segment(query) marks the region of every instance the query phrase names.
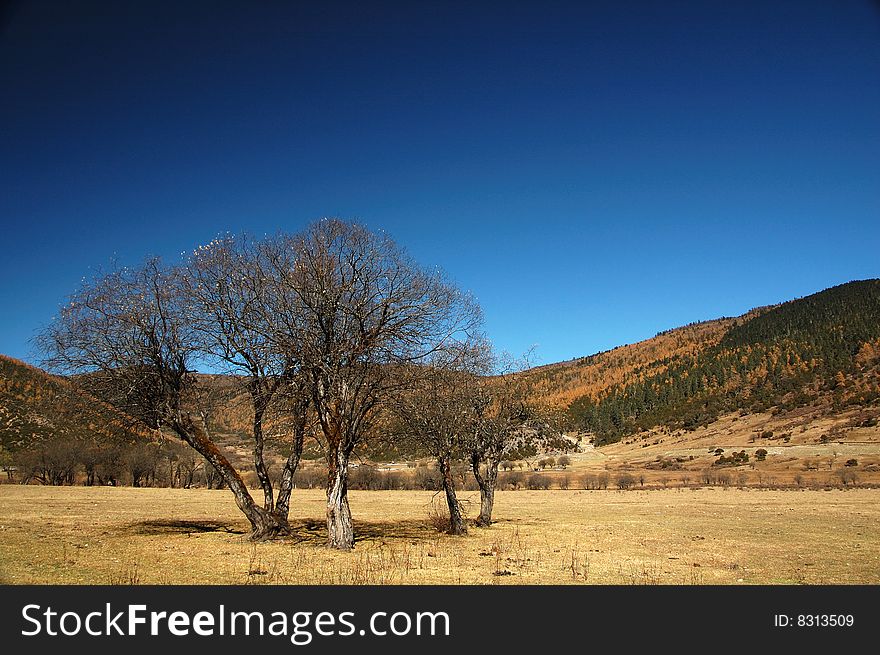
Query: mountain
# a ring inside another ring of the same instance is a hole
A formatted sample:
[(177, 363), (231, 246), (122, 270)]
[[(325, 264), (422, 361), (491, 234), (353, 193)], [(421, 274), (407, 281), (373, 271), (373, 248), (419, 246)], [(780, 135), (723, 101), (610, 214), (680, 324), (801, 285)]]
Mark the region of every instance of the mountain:
[(75, 440), (98, 444), (131, 443), (146, 438), (147, 433), (133, 425), (132, 420), (111, 407), (77, 389), (65, 378), (53, 375), (20, 361), (0, 355), (0, 446), (12, 452), (31, 447), (50, 440)]
[(570, 427), (591, 434), (596, 445), (611, 443), (624, 437), (659, 426), (690, 430), (709, 424), (724, 413), (737, 410), (754, 413), (771, 409), (784, 412), (809, 405), (823, 407), (827, 413), (839, 412), (846, 407), (880, 405), (880, 279), (851, 282), (775, 306), (754, 310), (740, 317), (695, 324), (657, 335), (654, 339), (575, 361), (523, 373), (523, 382), (529, 386), (533, 398), (564, 411)]

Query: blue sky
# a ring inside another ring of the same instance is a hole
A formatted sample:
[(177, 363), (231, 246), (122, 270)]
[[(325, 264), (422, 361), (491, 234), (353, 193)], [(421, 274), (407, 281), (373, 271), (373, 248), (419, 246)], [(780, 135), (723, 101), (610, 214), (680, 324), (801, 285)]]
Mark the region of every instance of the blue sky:
[(880, 276), (880, 9), (872, 2), (551, 2), (292, 3), (21, 3), (0, 13), (0, 222), (0, 353), (37, 362), (29, 340), (89, 272), (114, 258), (128, 264), (154, 253), (171, 259), (224, 231), (260, 233), (297, 230), (318, 217), (336, 215), (387, 231), (425, 265), (440, 265), (481, 300), (489, 333), (498, 347), (519, 354), (535, 343), (540, 364), (563, 360), (650, 337), (658, 331), (808, 294), (846, 281)]

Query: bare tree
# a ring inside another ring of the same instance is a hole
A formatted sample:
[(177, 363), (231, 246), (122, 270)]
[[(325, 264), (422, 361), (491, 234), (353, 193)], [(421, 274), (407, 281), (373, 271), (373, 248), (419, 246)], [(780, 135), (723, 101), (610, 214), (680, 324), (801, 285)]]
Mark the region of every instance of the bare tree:
[(312, 225), (304, 234), (287, 240), (287, 247), (280, 249), (273, 266), (287, 283), (279, 300), (291, 308), (282, 308), (278, 315), (299, 317), (297, 322), (287, 327), (291, 347), (298, 351), (310, 382), (313, 404), (323, 436), (328, 467), (327, 520), (330, 547), (348, 550), (354, 547), (354, 535), (347, 493), (349, 459), (354, 449), (378, 423), (381, 406), (401, 385), (396, 372), (400, 367), (419, 363), (461, 332), (469, 330), (471, 299), (443, 279), (441, 272), (429, 272), (416, 265), (388, 236), (372, 233), (362, 226), (328, 218)]
[(629, 489), (633, 486), (635, 482), (635, 478), (631, 474), (627, 473), (621, 473), (616, 476), (615, 483), (620, 490), (625, 490)]
[(163, 453), (169, 467), (169, 485), (173, 488), (190, 488), (194, 484), (195, 476), (201, 465), (200, 458), (194, 450), (182, 444), (168, 440), (162, 444)]
[[(187, 309), (187, 316), (204, 358), (218, 368), (223, 367), (245, 386), (250, 398), (252, 411), (253, 465), (263, 493), (263, 505), (269, 524), (266, 537), (289, 532), (288, 515), (294, 475), (303, 450), (310, 396), (295, 343), (276, 334), (286, 324), (277, 317), (277, 297), (284, 292), (273, 264), (278, 240), (255, 243), (248, 238), (228, 236), (199, 247), (192, 253), (182, 276), (182, 287)], [(283, 468), (276, 502), (272, 480), (264, 455), (266, 442), (265, 421), (274, 402), (276, 408), (283, 405), (289, 439), (287, 446), (289, 453)], [(285, 317), (286, 322), (295, 322), (297, 314), (293, 312)]]
[(111, 403), (152, 428), (167, 427), (202, 455), (216, 471), (234, 495), (238, 506), (251, 523), (251, 538), (261, 539), (273, 533), (274, 523), (268, 513), (255, 503), (239, 473), (209, 436), (206, 426), (196, 417), (192, 408), (193, 392), (198, 382), (193, 372), (200, 355), (200, 335), (190, 323), (189, 309), (182, 293), (180, 272), (165, 266), (155, 257), (136, 268), (117, 268), (83, 284), (38, 340), (46, 355), (45, 363), (50, 369), (77, 375), (76, 381), (98, 397)]
[(86, 476), (85, 485), (92, 486), (96, 483), (97, 477), (97, 470), (99, 465), (105, 456), (104, 449), (95, 446), (90, 445), (80, 448), (78, 455), (79, 463), (83, 466)]
[(436, 459), (442, 489), (445, 493), (449, 516), (448, 533), (456, 535), (467, 534), (467, 529), (456, 493), (456, 487), (452, 463), (465, 452), (474, 423), (474, 391), (479, 383), (475, 375), (475, 358), (479, 358), (481, 352), (470, 344), (450, 343), (422, 365), (409, 367), (400, 374), (410, 378), (409, 384), (394, 400), (393, 411), (400, 424), (399, 437), (403, 442), (426, 450)]
[(22, 483), (26, 484), (32, 480), (36, 480), (42, 484), (58, 486), (74, 484), (78, 464), (78, 454), (79, 446), (74, 439), (67, 438), (61, 438), (46, 441), (36, 444), (30, 448), (18, 453)]
[(133, 487), (151, 486), (155, 478), (160, 459), (159, 444), (144, 443), (131, 446), (123, 452), (122, 457), (131, 477)]
[[(519, 450), (528, 448), (530, 444), (538, 440), (547, 427), (539, 418), (535, 409), (526, 403), (524, 387), (517, 384), (512, 374), (528, 368), (528, 354), (517, 363), (506, 356), (500, 365), (494, 365), (501, 370), (497, 376), (484, 378), (473, 397), (475, 420), (469, 447), (470, 464), (480, 490), (482, 506), (475, 525), (484, 527), (491, 525), (495, 491), (500, 463), (505, 458), (518, 455)], [(485, 343), (486, 359), (490, 367), (493, 360), (489, 344)]]

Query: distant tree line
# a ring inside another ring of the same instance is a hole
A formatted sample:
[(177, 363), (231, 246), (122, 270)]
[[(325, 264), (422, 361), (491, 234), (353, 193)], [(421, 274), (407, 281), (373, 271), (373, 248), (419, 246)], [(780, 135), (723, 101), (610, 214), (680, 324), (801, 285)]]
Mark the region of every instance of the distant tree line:
[(136, 487), (157, 486), (179, 488), (203, 487), (208, 488), (221, 488), (223, 480), (207, 462), (187, 446), (170, 442), (158, 443), (142, 442), (126, 444), (93, 444), (68, 437), (39, 442), (8, 456), (8, 481), (26, 484), (63, 485), (82, 484), (88, 486), (111, 486), (128, 485)]

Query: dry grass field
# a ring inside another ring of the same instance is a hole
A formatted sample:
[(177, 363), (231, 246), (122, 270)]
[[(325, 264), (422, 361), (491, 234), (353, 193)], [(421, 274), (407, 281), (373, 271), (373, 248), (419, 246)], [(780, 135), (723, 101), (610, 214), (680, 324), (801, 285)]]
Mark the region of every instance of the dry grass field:
[[(292, 512), (298, 533), (285, 541), (253, 545), (244, 538), (245, 524), (228, 491), (0, 485), (0, 582), (8, 584), (736, 584), (877, 584), (880, 580), (880, 489), (770, 490), (723, 488), (608, 491), (563, 490), (498, 492), (495, 525), (487, 529), (472, 528), (465, 538), (439, 534), (428, 520), (433, 493), (410, 491), (351, 492), (351, 502), (358, 540), (354, 553), (341, 553), (324, 548), (323, 491), (296, 491)], [(474, 492), (461, 494), (473, 514), (479, 501)]]

